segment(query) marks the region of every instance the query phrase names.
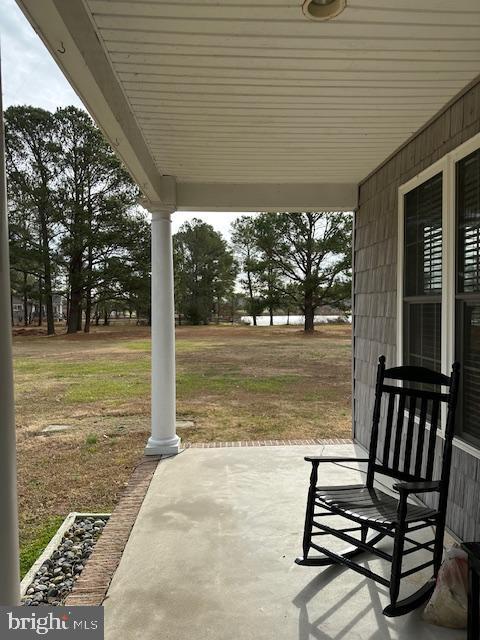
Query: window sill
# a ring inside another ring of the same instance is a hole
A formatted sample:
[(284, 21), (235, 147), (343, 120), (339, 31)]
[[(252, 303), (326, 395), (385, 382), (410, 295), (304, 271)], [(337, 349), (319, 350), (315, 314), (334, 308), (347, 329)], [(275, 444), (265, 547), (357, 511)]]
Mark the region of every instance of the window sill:
[(475, 457), (480, 459), (480, 447), (473, 444), (465, 440), (458, 436), (453, 437), (453, 446), (458, 448)]

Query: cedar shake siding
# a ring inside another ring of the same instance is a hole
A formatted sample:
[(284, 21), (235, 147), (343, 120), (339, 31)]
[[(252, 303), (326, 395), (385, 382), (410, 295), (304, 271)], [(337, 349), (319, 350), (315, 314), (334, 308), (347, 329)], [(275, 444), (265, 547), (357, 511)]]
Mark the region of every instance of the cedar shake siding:
[[(480, 79), (443, 110), (396, 153), (361, 183), (359, 189), (359, 203), (355, 218), (354, 251), (354, 436), (363, 446), (368, 446), (374, 398), (374, 385), (378, 355), (385, 354), (388, 366), (396, 365), (397, 261), (398, 188), (412, 178), (480, 131)], [(449, 507), (447, 521), (449, 528), (462, 539), (479, 539), (480, 532), (480, 458), (454, 447)], [(437, 443), (440, 447), (443, 441), (437, 437)]]

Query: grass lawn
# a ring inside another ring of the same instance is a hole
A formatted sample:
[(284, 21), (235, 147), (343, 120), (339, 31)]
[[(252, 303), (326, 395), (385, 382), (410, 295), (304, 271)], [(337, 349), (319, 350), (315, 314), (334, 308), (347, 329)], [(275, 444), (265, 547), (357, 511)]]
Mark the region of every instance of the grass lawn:
[[(92, 334), (54, 337), (23, 335), (14, 337), (17, 419), (20, 526), (23, 572), (27, 569), (68, 511), (110, 511), (142, 452), (149, 432), (150, 366), (150, 341), (147, 327), (97, 327)], [(318, 328), (314, 336), (305, 337), (299, 327), (182, 327), (177, 329), (177, 415), (179, 419), (193, 421), (196, 426), (179, 431), (183, 441), (193, 442), (268, 439), (349, 437), (351, 425), (351, 333), (349, 325), (326, 325)], [(70, 425), (69, 431), (45, 435), (41, 430), (48, 425)]]

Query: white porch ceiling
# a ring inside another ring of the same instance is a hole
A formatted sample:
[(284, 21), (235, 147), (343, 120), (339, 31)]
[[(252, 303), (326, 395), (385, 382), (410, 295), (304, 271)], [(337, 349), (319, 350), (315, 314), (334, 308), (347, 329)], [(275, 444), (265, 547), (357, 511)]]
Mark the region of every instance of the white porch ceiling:
[(154, 176), (175, 176), (178, 208), (258, 208), (262, 206), (281, 206), (278, 195), (292, 208), (308, 206), (348, 208), (354, 205), (356, 185), (480, 72), (480, 0), (348, 0), (346, 11), (330, 22), (311, 21), (303, 16), (300, 0), (160, 0), (147, 2), (135, 0), (17, 0), (150, 199), (165, 197)]

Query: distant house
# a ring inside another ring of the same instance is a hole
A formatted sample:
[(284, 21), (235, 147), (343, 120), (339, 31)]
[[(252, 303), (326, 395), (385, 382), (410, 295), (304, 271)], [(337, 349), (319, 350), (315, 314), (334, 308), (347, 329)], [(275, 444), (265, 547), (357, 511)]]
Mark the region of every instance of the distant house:
[[(25, 313), (24, 302), (22, 298), (18, 296), (12, 296), (11, 307), (12, 324), (15, 326), (20, 326), (25, 324)], [(53, 309), (55, 321), (60, 321), (65, 319), (66, 315), (67, 300), (64, 296), (57, 294), (53, 294)], [(27, 325), (39, 319), (39, 305), (38, 300), (27, 299), (26, 307), (27, 321)], [(45, 304), (42, 304), (42, 318), (46, 318), (46, 308)]]

